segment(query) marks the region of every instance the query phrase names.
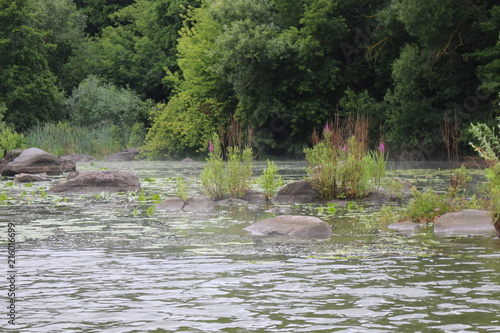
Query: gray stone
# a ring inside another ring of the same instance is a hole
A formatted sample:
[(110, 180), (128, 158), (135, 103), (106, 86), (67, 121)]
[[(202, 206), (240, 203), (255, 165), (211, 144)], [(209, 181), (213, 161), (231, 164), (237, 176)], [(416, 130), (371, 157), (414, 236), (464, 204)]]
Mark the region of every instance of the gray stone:
[(389, 229), (400, 231), (413, 231), (421, 229), (421, 225), (418, 223), (413, 222), (409, 221), (405, 221), (403, 222), (399, 222), (393, 223), (387, 226), (388, 230)]
[(156, 205), (157, 209), (172, 211), (181, 211), (185, 205), (185, 203), (182, 198), (173, 197), (171, 198), (167, 198), (160, 203)]
[(190, 158), (184, 158), (184, 159), (180, 161), (183, 163), (190, 163), (194, 162), (194, 160)]
[(61, 160), (61, 171), (65, 173), (68, 172), (75, 172), (76, 170), (76, 162), (71, 160)]
[(59, 159), (63, 161), (68, 160), (76, 162), (90, 162), (95, 160), (93, 156), (82, 154), (71, 154), (73, 155), (68, 155), (60, 156)]
[(130, 172), (113, 170), (100, 170), (98, 171), (79, 172), (72, 178), (63, 183), (60, 183), (49, 189), (49, 192), (56, 193), (89, 193), (112, 192), (140, 192), (140, 185), (138, 177)]
[(214, 205), (211, 199), (205, 196), (201, 195), (195, 195), (190, 197), (189, 197), (187, 201), (185, 206), (183, 208), (184, 211), (191, 212), (209, 212), (214, 210)]
[(240, 205), (249, 204), (249, 202), (245, 200), (236, 198), (230, 198), (222, 200), (216, 202), (216, 204), (221, 205)]
[(461, 235), (467, 235), (496, 234), (496, 231), (493, 225), (491, 213), (484, 210), (467, 209), (462, 211), (453, 213), (448, 213), (441, 216), (437, 219), (434, 225), (434, 234)]
[(14, 177), (14, 182), (23, 183), (29, 183), (45, 181), (53, 181), (45, 173), (43, 174), (30, 174), (22, 173), (20, 174), (16, 174)]
[(252, 190), (247, 190), (244, 195), (242, 199), (252, 204), (265, 204), (268, 200), (266, 194), (264, 193)]
[(312, 203), (318, 201), (318, 193), (312, 187), (308, 180), (303, 179), (303, 180), (296, 181), (288, 184), (278, 191), (277, 195), (273, 198), (272, 202), (283, 203)]
[(264, 219), (245, 228), (248, 231), (257, 236), (287, 236), (301, 238), (313, 238), (324, 239), (330, 237), (332, 232), (330, 225), (316, 217), (289, 215), (283, 215), (272, 218)]
[(120, 152), (110, 155), (106, 157), (105, 161), (110, 162), (121, 162), (132, 161), (136, 160), (136, 158), (140, 153), (140, 152), (139, 148), (129, 148)]
[(55, 175), (63, 173), (62, 162), (57, 157), (37, 148), (30, 148), (25, 150), (18, 156), (3, 167), (1, 171), (1, 176), (14, 176), (20, 173), (25, 173), (34, 174), (45, 173), (49, 175)]

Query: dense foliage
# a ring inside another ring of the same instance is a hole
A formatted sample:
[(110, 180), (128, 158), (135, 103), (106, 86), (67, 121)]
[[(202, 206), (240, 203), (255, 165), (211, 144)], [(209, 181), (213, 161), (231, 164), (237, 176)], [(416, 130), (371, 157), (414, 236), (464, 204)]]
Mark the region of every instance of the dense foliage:
[[(3, 120), (12, 130), (23, 132), (47, 122), (68, 121), (89, 125), (118, 117), (129, 126), (137, 120), (149, 127), (145, 150), (151, 158), (190, 154), (204, 150), (213, 132), (225, 133), (232, 117), (244, 125), (254, 127), (254, 151), (276, 155), (302, 155), (304, 146), (308, 145), (313, 131), (337, 116), (345, 117), (359, 114), (371, 120), (370, 141), (374, 147), (381, 134), (394, 156), (413, 158), (437, 157), (443, 149), (443, 123), (452, 116), (458, 122), (462, 143), (468, 142), (467, 128), (471, 122), (491, 123), (499, 113), (500, 61), (500, 7), (492, 0), (384, 0), (123, 0), (0, 0), (0, 109), (5, 109)], [(71, 103), (91, 79), (99, 83), (101, 96), (108, 94), (112, 103), (74, 108)], [(152, 101), (146, 114), (143, 107), (120, 111), (115, 108), (119, 97), (127, 94), (135, 106), (138, 98)]]

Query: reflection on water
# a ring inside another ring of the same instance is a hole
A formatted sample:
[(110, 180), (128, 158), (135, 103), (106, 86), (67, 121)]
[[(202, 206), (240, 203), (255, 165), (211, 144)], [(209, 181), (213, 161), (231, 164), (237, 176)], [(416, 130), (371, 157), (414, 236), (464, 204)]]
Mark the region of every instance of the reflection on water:
[[(147, 214), (155, 193), (163, 198), (174, 195), (174, 177), (183, 176), (191, 183), (191, 193), (200, 193), (198, 179), (203, 163), (144, 162), (79, 164), (79, 169), (121, 169), (139, 174), (145, 197), (141, 199), (131, 194), (116, 194), (52, 196), (45, 193), (50, 184), (28, 186), (0, 181), (0, 194), (7, 194), (0, 206), (0, 223), (15, 222), (20, 249), (18, 253), (18, 325), (13, 331), (34, 332), (371, 332), (500, 332), (500, 240), (490, 237), (435, 237), (425, 230), (417, 234), (402, 235), (388, 231), (377, 222), (378, 205), (358, 203), (354, 208), (337, 207), (335, 214), (320, 213), (317, 205), (258, 207), (252, 206), (220, 207), (212, 214), (175, 213), (160, 211), (155, 214)], [(270, 208), (286, 208), (296, 214), (319, 216), (332, 225), (334, 235), (327, 241), (300, 241), (255, 238), (242, 231), (249, 223), (272, 215)], [(426, 170), (392, 169), (393, 174), (410, 180), (419, 187), (445, 188), (448, 171), (433, 168)], [(288, 181), (305, 177), (303, 162), (286, 162), (278, 164)], [(257, 175), (266, 164), (260, 162), (256, 168)]]

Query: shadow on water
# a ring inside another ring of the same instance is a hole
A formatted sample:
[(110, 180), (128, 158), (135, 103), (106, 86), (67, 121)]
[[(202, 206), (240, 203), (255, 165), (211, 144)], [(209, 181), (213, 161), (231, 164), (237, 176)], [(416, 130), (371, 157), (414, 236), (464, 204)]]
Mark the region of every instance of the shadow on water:
[[(13, 222), (16, 226), (18, 244), (18, 330), (33, 332), (294, 332), (479, 332), (497, 332), (500, 325), (500, 241), (492, 237), (435, 237), (429, 228), (414, 234), (400, 234), (387, 230), (378, 219), (379, 205), (359, 202), (349, 207), (340, 206), (331, 211), (319, 204), (251, 206), (220, 206), (212, 213), (197, 214), (184, 212), (150, 211), (156, 200), (175, 195), (175, 178), (182, 175), (190, 185), (190, 194), (200, 193), (199, 175), (204, 163), (153, 162), (97, 163), (80, 163), (79, 170), (116, 169), (131, 171), (139, 175), (144, 192), (141, 198), (131, 193), (58, 196), (47, 194), (50, 183), (26, 185), (0, 181), (1, 223)], [(274, 216), (280, 213), (318, 216), (333, 226), (333, 236), (327, 240), (299, 240), (252, 237), (242, 229), (259, 219)], [(445, 189), (450, 173), (436, 165), (423, 169), (399, 166), (390, 169), (389, 174), (407, 179), (420, 188)], [(304, 162), (279, 162), (280, 171), (287, 181), (304, 178)], [(260, 174), (266, 163), (258, 163), (254, 174)], [(478, 171), (473, 173), (478, 183), (483, 175)]]

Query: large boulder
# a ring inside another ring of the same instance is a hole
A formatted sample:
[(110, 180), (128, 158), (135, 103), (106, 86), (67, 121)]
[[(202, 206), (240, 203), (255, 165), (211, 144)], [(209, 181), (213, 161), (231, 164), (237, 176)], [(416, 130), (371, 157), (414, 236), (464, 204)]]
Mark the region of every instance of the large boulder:
[(297, 181), (288, 184), (278, 191), (277, 195), (273, 199), (274, 202), (281, 203), (312, 203), (318, 201), (318, 193), (311, 185), (308, 180), (305, 179)]
[(448, 213), (441, 216), (437, 219), (434, 225), (434, 234), (449, 235), (469, 235), (494, 234), (496, 233), (490, 212), (483, 210), (466, 209), (462, 211), (453, 213)]
[(320, 219), (315, 217), (291, 215), (283, 215), (272, 218), (264, 219), (245, 228), (248, 231), (254, 235), (259, 236), (287, 236), (301, 238), (313, 238), (324, 239), (330, 237), (332, 232), (330, 225)]
[(75, 175), (73, 173), (70, 180), (69, 178), (66, 182), (58, 184), (49, 189), (49, 192), (56, 193), (89, 193), (112, 192), (129, 192), (127, 191), (137, 192), (141, 189), (138, 177), (130, 172), (113, 170), (101, 170), (97, 171), (79, 172)]
[(49, 175), (56, 175), (66, 171), (68, 168), (63, 168), (63, 164), (61, 160), (54, 156), (38, 148), (30, 148), (23, 151), (14, 159), (4, 165), (1, 171), (1, 176), (14, 176), (20, 173), (25, 173), (34, 174), (45, 173)]
[(140, 152), (139, 148), (129, 148), (120, 152), (110, 155), (105, 158), (105, 161), (110, 162), (119, 162), (132, 161), (136, 160), (136, 158), (140, 153)]

